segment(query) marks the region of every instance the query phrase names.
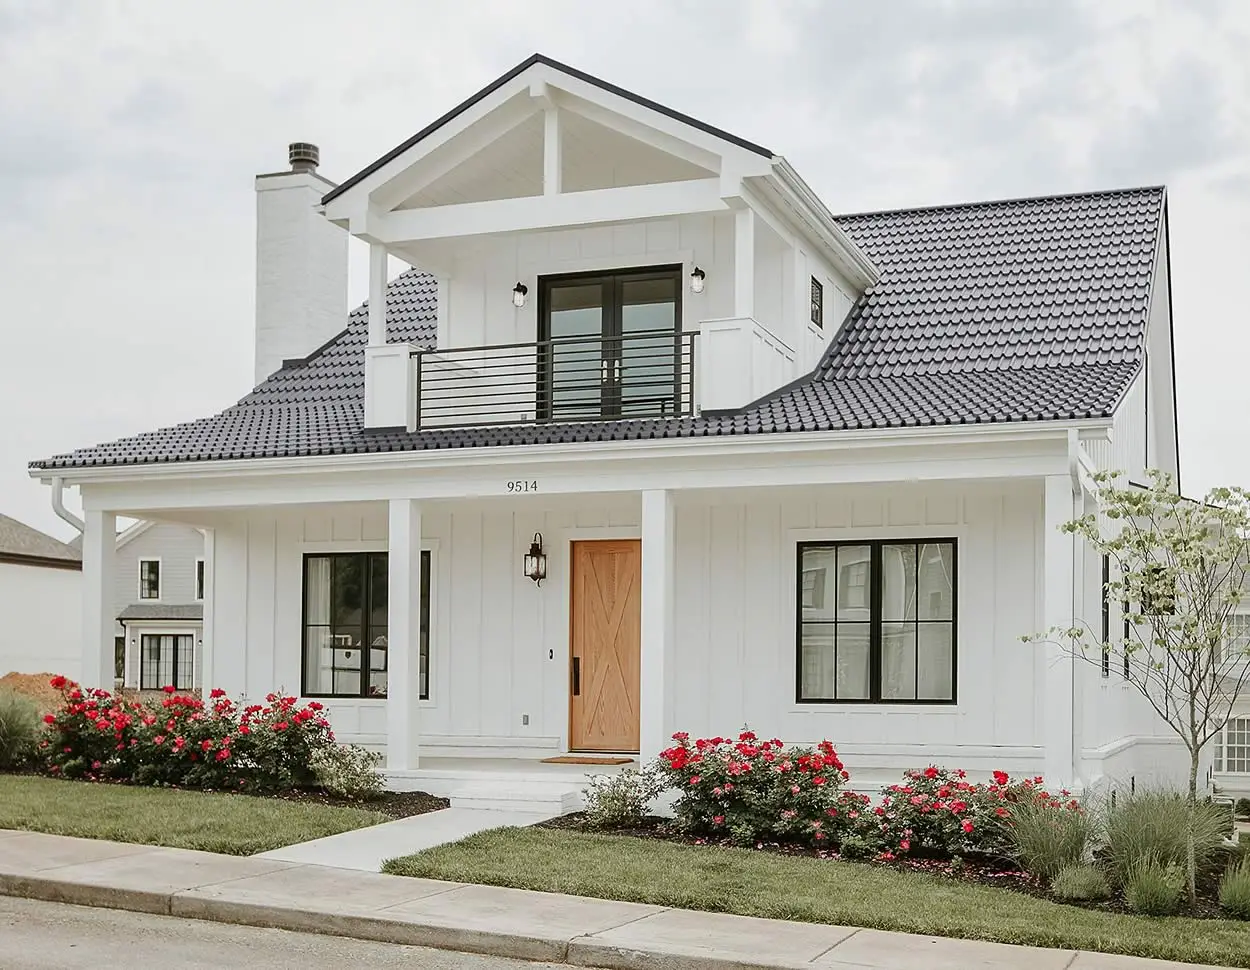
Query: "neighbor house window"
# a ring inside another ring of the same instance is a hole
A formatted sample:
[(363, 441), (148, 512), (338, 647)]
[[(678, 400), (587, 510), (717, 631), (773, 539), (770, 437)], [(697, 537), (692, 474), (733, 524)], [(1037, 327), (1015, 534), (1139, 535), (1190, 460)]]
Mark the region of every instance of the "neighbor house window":
[[(303, 693), (307, 696), (385, 697), (387, 693), (388, 649), (388, 557), (386, 553), (308, 554), (304, 560), (304, 612)], [(419, 657), (420, 699), (429, 697), (429, 632), (430, 552), (421, 552), (421, 579)]]
[(194, 637), (189, 634), (142, 634), (140, 638), (140, 689), (160, 689), (171, 685), (180, 690), (191, 689), (193, 685), (194, 647)]
[(813, 276), (810, 283), (811, 289), (811, 304), (810, 315), (811, 323), (819, 327), (823, 328), (823, 285)]
[(145, 600), (155, 600), (160, 599), (160, 561), (155, 559), (140, 559), (139, 564), (139, 598)]
[(199, 600), (204, 600), (205, 578), (205, 561), (202, 559), (197, 559), (195, 563), (195, 592), (194, 599)]
[(1229, 720), (1225, 726), (1215, 737), (1214, 762), (1214, 770), (1218, 772), (1239, 773), (1250, 773), (1250, 717), (1240, 717)]
[(797, 700), (801, 702), (954, 702), (955, 696), (956, 644), (956, 543), (953, 539), (841, 542), (807, 542), (798, 544)]

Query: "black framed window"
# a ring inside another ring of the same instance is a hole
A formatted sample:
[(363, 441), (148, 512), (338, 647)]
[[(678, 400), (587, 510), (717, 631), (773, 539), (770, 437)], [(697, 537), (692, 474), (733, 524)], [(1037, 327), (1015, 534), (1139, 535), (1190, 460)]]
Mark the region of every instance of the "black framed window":
[(160, 599), (160, 561), (153, 559), (140, 559), (139, 564), (139, 599)]
[(1108, 587), (1110, 582), (1110, 556), (1104, 553), (1101, 558), (1101, 677), (1109, 677), (1110, 669), (1110, 649), (1109, 644), (1111, 625), (1110, 600)]
[[(304, 604), (303, 696), (387, 697), (388, 656), (388, 555), (383, 552), (311, 554), (304, 556)], [(420, 699), (429, 698), (430, 552), (421, 552), (419, 661)]]
[(810, 282), (810, 294), (811, 300), (810, 317), (811, 323), (823, 329), (823, 284), (813, 276)]
[(798, 543), (796, 695), (799, 702), (953, 703), (956, 698), (956, 603), (957, 543), (952, 539)]
[(194, 599), (199, 600), (204, 600), (205, 578), (205, 561), (202, 559), (197, 559), (195, 563), (195, 592)]
[(194, 637), (189, 634), (142, 634), (140, 638), (140, 688), (156, 690), (172, 685), (180, 690), (189, 690), (193, 687)]

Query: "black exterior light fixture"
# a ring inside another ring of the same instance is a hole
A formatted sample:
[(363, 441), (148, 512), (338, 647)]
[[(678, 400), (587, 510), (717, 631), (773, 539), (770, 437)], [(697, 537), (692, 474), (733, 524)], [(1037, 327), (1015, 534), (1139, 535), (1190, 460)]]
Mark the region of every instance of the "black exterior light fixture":
[(690, 287), (692, 292), (697, 294), (704, 292), (706, 274), (700, 267), (695, 266), (690, 274)]
[(515, 307), (520, 308), (524, 308), (526, 301), (526, 297), (528, 293), (528, 287), (523, 283), (518, 281), (513, 290), (512, 301)]
[(523, 558), (523, 574), (528, 578), (534, 581), (536, 585), (541, 586), (542, 580), (546, 578), (547, 564), (547, 558), (543, 548), (543, 539), (541, 533), (535, 533), (533, 540), (528, 551)]

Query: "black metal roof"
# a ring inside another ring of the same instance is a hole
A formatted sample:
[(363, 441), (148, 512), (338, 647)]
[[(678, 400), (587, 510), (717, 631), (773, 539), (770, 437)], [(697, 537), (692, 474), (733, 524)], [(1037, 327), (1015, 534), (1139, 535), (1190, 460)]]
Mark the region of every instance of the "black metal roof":
[[(304, 361), (286, 366), (232, 407), (214, 416), (31, 463), (45, 469), (149, 463), (420, 450), (565, 442), (628, 440), (1097, 418), (1110, 417), (1144, 360), (1144, 340), (1160, 233), (1164, 232), (1164, 189), (1146, 188), (837, 217), (839, 223), (881, 271), (880, 281), (855, 305), (814, 373), (737, 412), (686, 418), (417, 431), (363, 429), (364, 351), (367, 341), (367, 306), (353, 310), (344, 331)], [(435, 285), (431, 277), (413, 270), (391, 282), (388, 294), (388, 338), (431, 346), (435, 339)]]

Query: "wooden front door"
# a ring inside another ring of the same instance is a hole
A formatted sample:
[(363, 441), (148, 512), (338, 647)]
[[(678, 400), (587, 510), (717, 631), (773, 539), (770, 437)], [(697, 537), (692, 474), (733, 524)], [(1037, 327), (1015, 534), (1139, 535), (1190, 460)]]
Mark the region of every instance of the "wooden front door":
[(580, 751), (638, 752), (639, 742), (641, 545), (639, 540), (597, 540), (572, 543), (571, 636), (570, 749)]

